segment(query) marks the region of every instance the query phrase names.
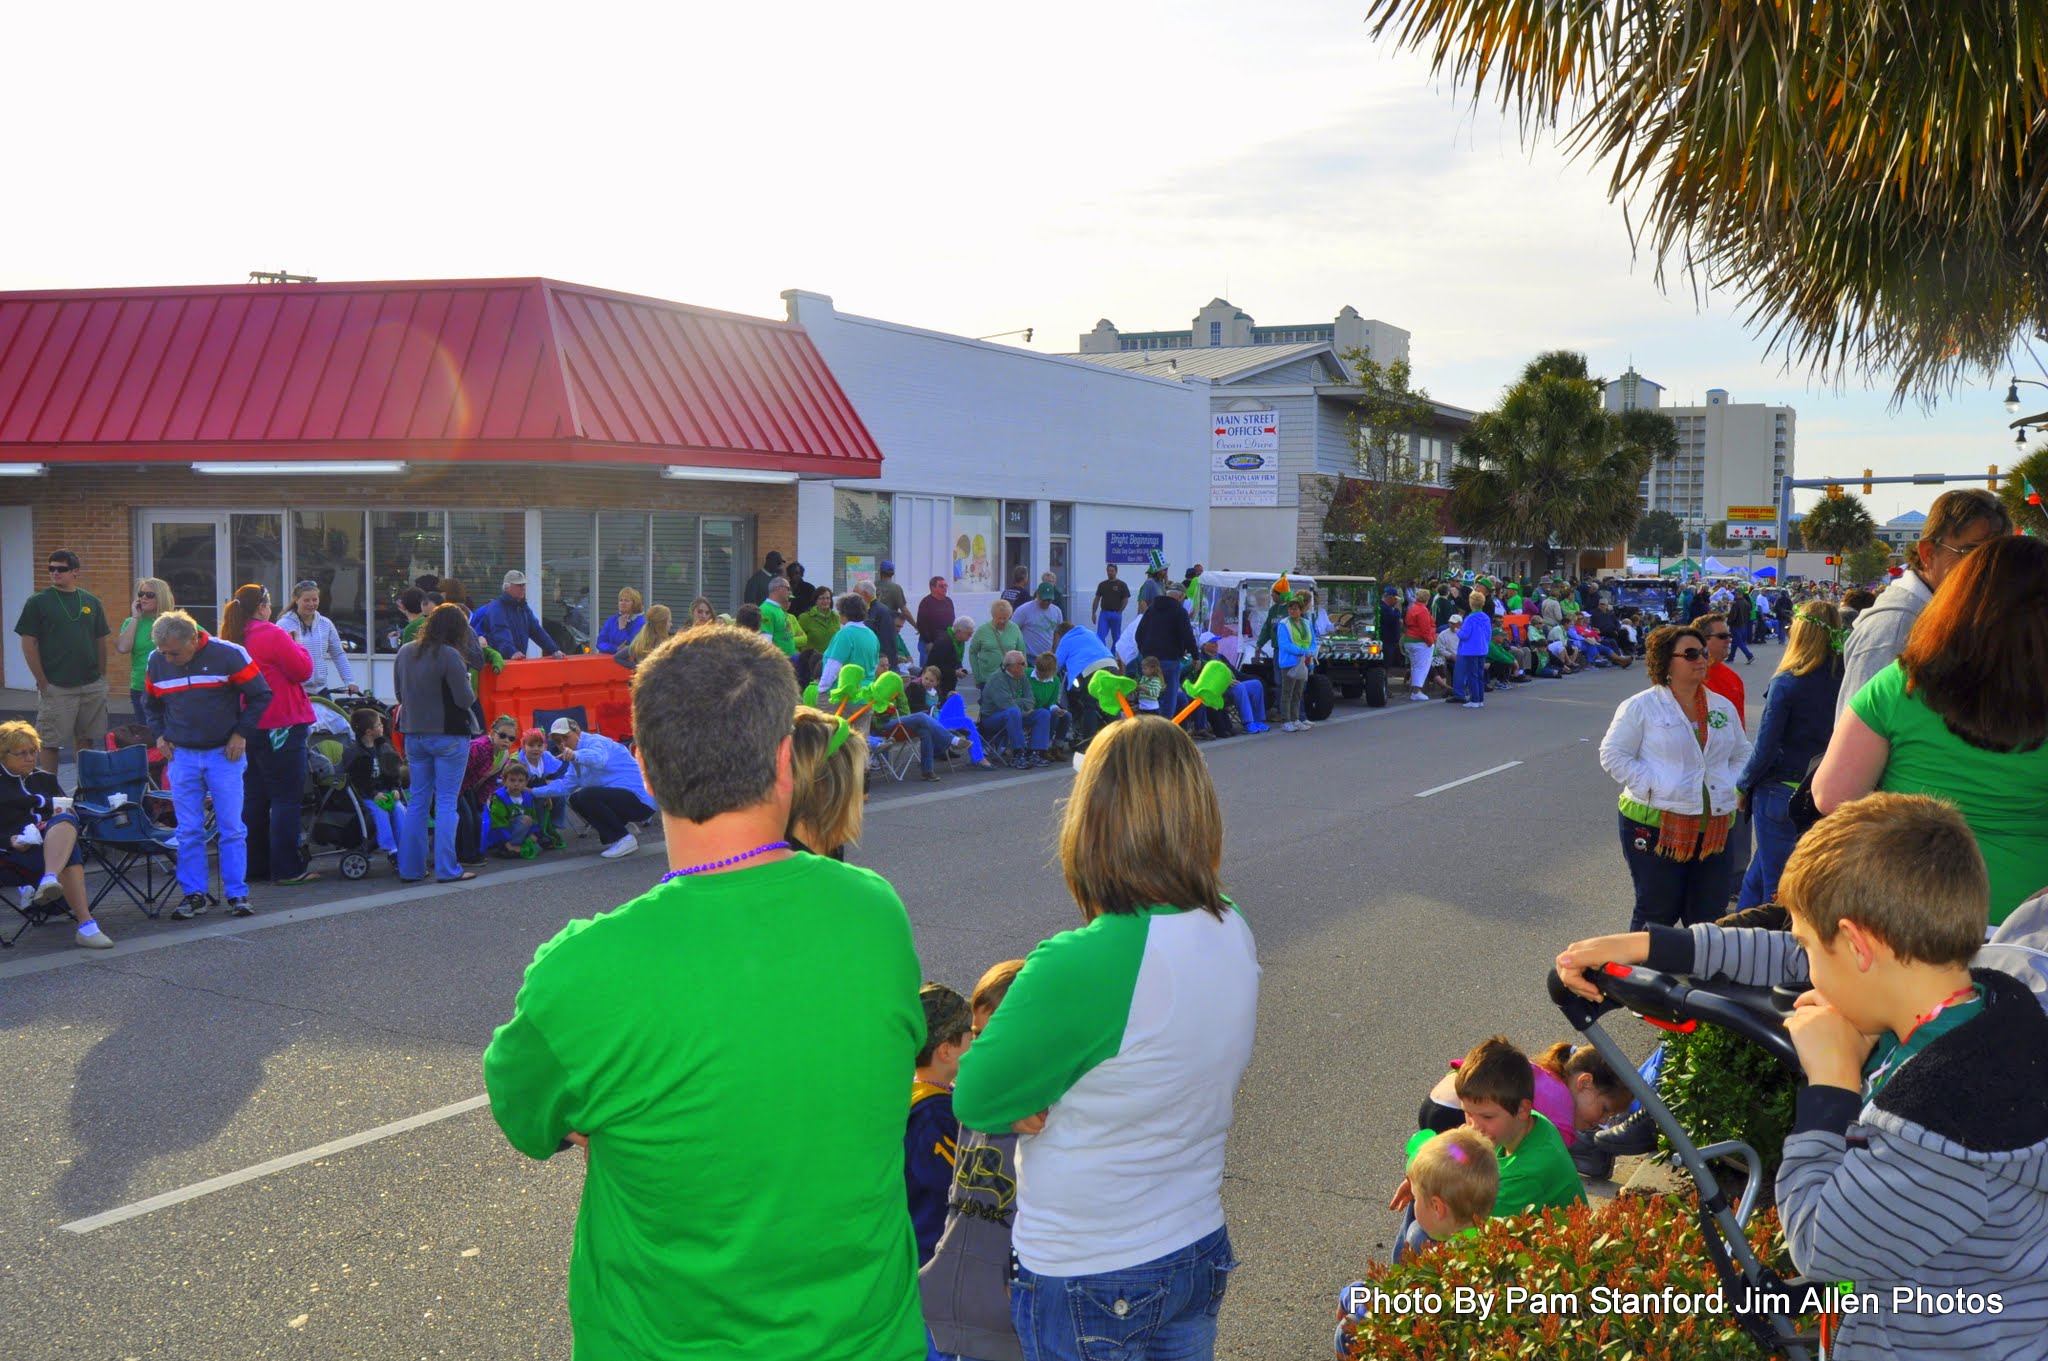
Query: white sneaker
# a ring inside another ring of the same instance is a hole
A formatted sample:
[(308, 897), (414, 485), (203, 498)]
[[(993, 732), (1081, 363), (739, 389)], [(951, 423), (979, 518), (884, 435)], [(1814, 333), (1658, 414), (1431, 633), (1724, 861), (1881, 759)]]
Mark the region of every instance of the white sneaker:
[(55, 876), (45, 875), (34, 891), (30, 905), (40, 907), (55, 903), (63, 897), (64, 891), (62, 885)]
[(82, 933), (74, 934), (74, 944), (79, 947), (87, 949), (112, 949), (114, 943), (104, 930), (100, 930), (89, 936)]
[(1410, 692), (1409, 699), (1410, 702), (1427, 702), (1430, 697), (1420, 690), (1416, 690)]
[(639, 842), (632, 832), (626, 832), (619, 840), (604, 848), (601, 853), (602, 858), (613, 859), (622, 858), (639, 850)]
[(1469, 710), (1474, 709), (1481, 709), (1485, 706), (1480, 702), (1466, 702), (1462, 707)]

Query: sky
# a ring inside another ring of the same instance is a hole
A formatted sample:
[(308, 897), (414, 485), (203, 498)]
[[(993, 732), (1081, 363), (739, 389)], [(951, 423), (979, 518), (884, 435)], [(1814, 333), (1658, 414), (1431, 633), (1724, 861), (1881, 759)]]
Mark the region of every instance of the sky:
[[(1683, 275), (1659, 287), (1652, 260), (1634, 258), (1622, 210), (1605, 198), (1606, 168), (1572, 161), (1431, 76), (1424, 61), (1369, 38), (1361, 0), (1286, 0), (1262, 8), (1195, 0), (990, 7), (897, 0), (887, 6), (647, 4), (365, 3), (343, 7), (260, 4), (9, 6), (0, 22), (10, 72), (0, 91), (10, 170), (0, 212), (0, 289), (237, 282), (261, 268), (336, 280), (541, 275), (742, 312), (780, 316), (785, 288), (829, 293), (841, 310), (974, 337), (1033, 327), (1032, 350), (1066, 353), (1103, 316), (1126, 330), (1181, 328), (1213, 296), (1224, 296), (1263, 324), (1323, 322), (1345, 305), (1410, 331), (1416, 381), (1444, 402), (1484, 409), (1535, 352), (1577, 348), (1607, 377), (1633, 364), (1681, 404), (1723, 386), (1734, 400), (1796, 406), (1798, 475), (1977, 471), (2013, 459), (2000, 372), (1946, 396), (1932, 410), (1891, 404), (1888, 382), (1828, 384), (1784, 365), (1723, 297), (1698, 298)], [(1878, 519), (1925, 506), (1938, 488), (1879, 488), (1869, 502)]]

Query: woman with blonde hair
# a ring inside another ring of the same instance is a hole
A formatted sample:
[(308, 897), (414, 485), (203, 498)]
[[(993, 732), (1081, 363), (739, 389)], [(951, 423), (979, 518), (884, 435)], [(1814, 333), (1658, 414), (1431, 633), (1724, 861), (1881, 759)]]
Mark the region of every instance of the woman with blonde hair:
[(617, 599), (618, 612), (601, 625), (594, 649), (601, 653), (616, 655), (630, 645), (644, 626), (647, 616), (643, 611), (643, 597), (637, 588), (626, 586), (620, 589)]
[(77, 925), (73, 943), (84, 949), (111, 949), (113, 942), (94, 920), (88, 902), (78, 819), (62, 796), (55, 776), (38, 769), (42, 743), (34, 724), (22, 721), (0, 722), (0, 854), (24, 882), (35, 885), (31, 901), (43, 908), (62, 898)]
[[(1037, 945), (999, 1008), (962, 1058), (954, 1094), (955, 1113), (966, 1129), (1019, 1133), (1012, 1315), (1028, 1356), (1076, 1357), (1083, 1321), (1093, 1344), (1120, 1355), (1210, 1358), (1232, 1255), (1220, 1193), (1234, 1095), (1253, 1048), (1259, 969), (1252, 933), (1220, 886), (1223, 820), (1210, 775), (1190, 735), (1162, 718), (1140, 717), (1109, 725), (1093, 740), (1064, 810), (1058, 843), (1064, 876), (1084, 924)], [(1154, 1302), (1122, 1313), (1073, 1305), (1087, 1298)]]
[(809, 706), (797, 707), (792, 738), (791, 770), (793, 790), (787, 836), (795, 849), (843, 861), (845, 845), (858, 841), (862, 825), (867, 743), (861, 726)]
[(1755, 851), (1741, 884), (1739, 910), (1773, 901), (1778, 878), (1801, 833), (1788, 814), (1792, 795), (1829, 743), (1842, 670), (1839, 652), (1846, 630), (1839, 628), (1837, 608), (1824, 600), (1802, 605), (1793, 617), (1784, 654), (1772, 680), (1750, 758), (1736, 785), (1755, 830)]
[(641, 624), (628, 643), (621, 647), (613, 654), (616, 661), (631, 671), (670, 638), (672, 618), (670, 608), (659, 603), (648, 607), (640, 618)]
[(155, 619), (177, 607), (168, 582), (154, 576), (137, 580), (130, 616), (123, 623), (116, 640), (117, 652), (131, 656), (130, 697), (136, 721), (143, 722), (143, 701), (148, 659), (154, 649), (153, 632)]

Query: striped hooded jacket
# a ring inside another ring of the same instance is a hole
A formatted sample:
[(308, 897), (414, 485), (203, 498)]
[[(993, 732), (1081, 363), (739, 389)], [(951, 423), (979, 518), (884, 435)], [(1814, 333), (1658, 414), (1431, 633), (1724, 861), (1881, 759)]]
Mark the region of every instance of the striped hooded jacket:
[(153, 738), (168, 738), (174, 747), (201, 750), (219, 749), (238, 731), (249, 741), (258, 738), (260, 722), (273, 694), (257, 664), (243, 647), (201, 632), (191, 660), (183, 665), (174, 664), (160, 648), (151, 654), (147, 668), (144, 705), (145, 720)]
[[(1975, 959), (1971, 973), (1986, 998), (1982, 1013), (1938, 1038), (1900, 1068), (1871, 1101), (1837, 1088), (1803, 1086), (1775, 1185), (1792, 1262), (1810, 1280), (1854, 1282), (1856, 1292), (1876, 1295), (1880, 1309), (1845, 1315), (1836, 1353), (1861, 1358), (2037, 1355), (2048, 1317), (2048, 1012), (2044, 1012), (2042, 961), (2048, 960), (2048, 895), (2016, 909)], [(1651, 929), (1650, 968), (1761, 985), (1808, 981), (1807, 959), (1788, 933), (1702, 926)], [(1997, 1296), (1997, 1306), (1940, 1304), (1960, 1292), (1965, 1298)]]

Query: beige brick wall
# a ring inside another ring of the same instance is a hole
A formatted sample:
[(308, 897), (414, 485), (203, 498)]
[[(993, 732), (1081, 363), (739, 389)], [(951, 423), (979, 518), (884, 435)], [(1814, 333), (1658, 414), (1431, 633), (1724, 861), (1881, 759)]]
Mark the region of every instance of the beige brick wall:
[[(35, 567), (39, 570), (51, 550), (68, 547), (82, 558), (81, 585), (111, 603), (125, 603), (133, 578), (137, 512), (152, 509), (232, 510), (241, 507), (271, 509), (604, 509), (669, 510), (755, 517), (755, 558), (774, 548), (792, 555), (796, 540), (795, 487), (666, 480), (655, 467), (643, 470), (567, 465), (459, 465), (417, 469), (397, 478), (261, 478), (202, 476), (187, 468), (125, 464), (78, 468), (55, 466), (47, 477), (0, 482), (0, 499), (30, 506), (34, 515)], [(40, 577), (25, 586), (34, 591), (44, 584)]]

